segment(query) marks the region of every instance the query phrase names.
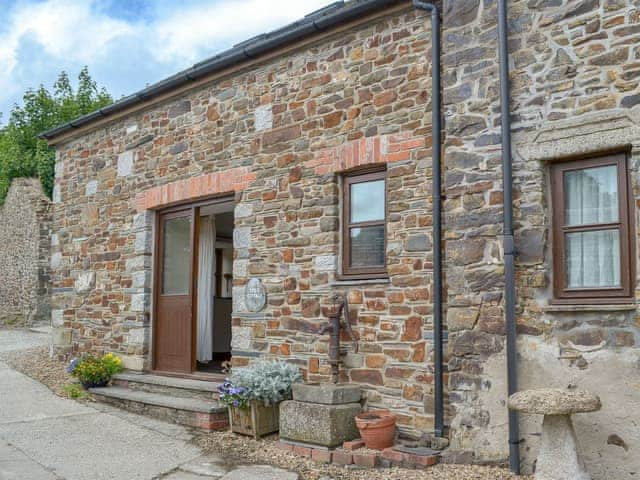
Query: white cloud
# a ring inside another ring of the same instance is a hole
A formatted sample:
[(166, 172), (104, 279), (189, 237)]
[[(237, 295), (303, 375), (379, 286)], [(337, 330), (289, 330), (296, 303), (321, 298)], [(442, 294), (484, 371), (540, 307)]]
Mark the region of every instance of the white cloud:
[(75, 0), (50, 0), (43, 3), (27, 4), (15, 9), (6, 21), (10, 25), (5, 34), (0, 37), (0, 69), (10, 73), (16, 66), (18, 49), (21, 41), (28, 36), (42, 47), (43, 52), (53, 57), (74, 59), (84, 62), (90, 62), (94, 51), (116, 37), (131, 33), (133, 27), (125, 22), (94, 14), (89, 3)]
[(194, 62), (203, 58), (193, 57), (193, 53), (212, 45), (227, 42), (231, 40), (240, 41), (253, 35), (277, 28), (323, 6), (331, 2), (324, 0), (272, 0), (268, 2), (261, 0), (227, 0), (219, 2), (204, 2), (199, 6), (193, 6), (188, 9), (178, 9), (169, 17), (165, 17), (152, 26), (151, 38), (156, 42), (153, 47), (154, 56), (159, 60), (184, 59)]
[[(332, 0), (198, 0), (187, 3), (150, 1), (148, 5), (154, 12), (141, 18), (117, 18), (101, 8), (100, 0), (20, 0), (11, 7), (3, 0), (0, 4), (0, 16), (3, 20), (0, 35), (0, 108), (7, 116), (9, 107), (26, 89), (42, 83), (51, 85), (61, 70), (67, 70), (73, 76), (81, 66), (88, 65), (91, 72), (102, 72), (102, 77), (95, 78), (116, 96), (128, 93), (161, 78), (140, 78), (141, 75), (168, 75), (229, 47), (233, 44), (259, 33), (277, 28), (325, 5)], [(132, 58), (146, 62), (139, 69), (119, 67)], [(114, 86), (123, 91), (115, 91), (109, 86)]]

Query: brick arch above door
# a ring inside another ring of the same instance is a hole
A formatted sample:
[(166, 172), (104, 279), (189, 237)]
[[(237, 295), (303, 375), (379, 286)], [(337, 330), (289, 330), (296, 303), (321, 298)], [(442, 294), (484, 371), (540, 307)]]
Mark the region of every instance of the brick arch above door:
[(139, 213), (148, 210), (157, 209), (185, 202), (194, 201), (202, 198), (245, 190), (256, 178), (256, 174), (250, 171), (248, 167), (238, 167), (230, 169), (176, 181), (149, 189), (137, 195), (135, 202), (136, 209)]

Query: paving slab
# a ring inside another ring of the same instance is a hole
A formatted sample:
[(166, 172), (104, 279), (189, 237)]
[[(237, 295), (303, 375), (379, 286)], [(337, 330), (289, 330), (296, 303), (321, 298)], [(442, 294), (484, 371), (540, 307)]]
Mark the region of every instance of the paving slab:
[(52, 418), (36, 421), (6, 424), (0, 427), (0, 437), (18, 448), (40, 464), (45, 465), (58, 475), (69, 480), (128, 479), (148, 479), (160, 473), (172, 470), (177, 466), (198, 456), (200, 452), (196, 447), (132, 424), (114, 416), (96, 413), (92, 415), (81, 415)]
[(179, 470), (162, 477), (162, 480), (206, 480), (212, 477), (203, 477), (199, 475)]
[(269, 466), (257, 465), (259, 466), (246, 466), (240, 467), (230, 472), (221, 478), (221, 480), (298, 480), (299, 478), (298, 474), (296, 473)]
[(184, 471), (206, 477), (217, 478), (221, 477), (234, 468), (236, 466), (226, 461), (223, 457), (210, 455), (205, 455), (192, 460), (186, 463), (181, 465), (180, 469)]
[(155, 418), (141, 415), (106, 404), (96, 402), (91, 405), (91, 407), (103, 413), (118, 417), (127, 422), (156, 432), (174, 439), (189, 442), (193, 439), (195, 435), (193, 431), (185, 426), (160, 420)]
[(0, 426), (7, 423), (21, 422), (38, 420), (69, 415), (88, 414), (95, 413), (95, 411), (78, 403), (54, 395), (48, 388), (36, 381), (20, 373), (8, 368), (0, 369), (0, 411)]
[(0, 353), (33, 348), (40, 346), (45, 346), (50, 344), (50, 335), (29, 331), (28, 329), (22, 330), (4, 329), (0, 329)]
[(58, 480), (59, 478), (16, 448), (4, 442), (0, 441), (0, 479), (5, 480)]

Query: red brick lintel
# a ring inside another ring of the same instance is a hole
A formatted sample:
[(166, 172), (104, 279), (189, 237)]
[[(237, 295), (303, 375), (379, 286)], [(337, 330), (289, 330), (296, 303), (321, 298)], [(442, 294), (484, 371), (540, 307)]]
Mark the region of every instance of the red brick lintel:
[(194, 201), (205, 197), (245, 190), (250, 183), (256, 179), (256, 174), (249, 171), (249, 167), (238, 167), (223, 171), (177, 181), (149, 189), (139, 194), (136, 198), (136, 208), (138, 212), (151, 209), (155, 209), (183, 202)]
[(410, 131), (395, 134), (363, 138), (320, 151), (312, 160), (305, 162), (305, 167), (314, 168), (316, 174), (321, 175), (347, 171), (362, 166), (387, 163), (406, 160), (410, 159), (412, 150), (428, 147), (426, 137), (414, 137)]

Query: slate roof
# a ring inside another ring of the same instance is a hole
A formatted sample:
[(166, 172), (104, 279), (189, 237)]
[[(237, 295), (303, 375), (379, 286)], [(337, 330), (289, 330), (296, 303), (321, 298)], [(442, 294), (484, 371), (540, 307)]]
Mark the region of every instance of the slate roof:
[(340, 24), (392, 5), (397, 4), (400, 0), (351, 0), (349, 1), (338, 1), (311, 13), (299, 20), (273, 31), (255, 36), (235, 45), (231, 48), (128, 96), (124, 97), (112, 104), (40, 134), (41, 138), (51, 140), (56, 137), (110, 116), (141, 103), (219, 71), (252, 59), (276, 49), (303, 39), (315, 33), (326, 31)]

